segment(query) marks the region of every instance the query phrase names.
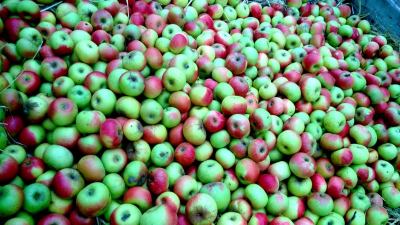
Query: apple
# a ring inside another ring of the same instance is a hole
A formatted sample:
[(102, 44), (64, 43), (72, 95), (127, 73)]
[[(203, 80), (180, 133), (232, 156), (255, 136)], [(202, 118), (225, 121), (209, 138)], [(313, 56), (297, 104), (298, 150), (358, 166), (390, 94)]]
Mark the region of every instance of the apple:
[(68, 77), (63, 76), (55, 79), (52, 85), (52, 92), (54, 96), (59, 97), (66, 96), (67, 94), (74, 85), (74, 83), (72, 79)]
[[(286, 130), (284, 131), (278, 135), (277, 140), (277, 146), (278, 150), (284, 154), (289, 155), (291, 155), (299, 151), (301, 147), (301, 139), (299, 135), (293, 131), (291, 130)], [(285, 140), (293, 140), (289, 143)]]
[(4, 123), (5, 123), (4, 127), (9, 134), (9, 135), (14, 136), (18, 135), (18, 134), (24, 127), (24, 122), (21, 116), (15, 116), (9, 115), (11, 116), (6, 116), (4, 119)]
[(227, 96), (222, 100), (221, 105), (221, 110), (223, 114), (228, 115), (238, 114), (242, 114), (246, 112), (247, 106), (245, 98), (238, 96), (232, 95), (234, 96)]
[(63, 215), (52, 213), (51, 213), (44, 216), (39, 220), (37, 224), (40, 225), (47, 225), (51, 224), (64, 225), (69, 225), (70, 223), (70, 221)]
[[(143, 129), (143, 135), (142, 139), (146, 141), (147, 143), (152, 144), (156, 144), (161, 143), (165, 141), (167, 137), (167, 129), (161, 124), (155, 124), (157, 125), (144, 126)], [(178, 125), (177, 128), (179, 128)]]
[(193, 87), (192, 87), (189, 93), (190, 101), (191, 99), (192, 104), (199, 106), (208, 106), (211, 102), (213, 98), (212, 97), (212, 91), (208, 88), (204, 86), (200, 85), (197, 86)]
[(115, 148), (119, 146), (120, 145), (123, 138), (123, 132), (121, 124), (115, 119), (107, 119), (101, 124), (99, 132), (100, 138), (100, 139), (104, 147), (111, 148)]
[(200, 145), (205, 142), (206, 138), (206, 132), (202, 122), (199, 118), (191, 116), (184, 121), (182, 133), (183, 131), (183, 135), (188, 142), (194, 145)]
[(124, 193), (123, 200), (124, 203), (128, 203), (133, 204), (139, 208), (143, 212), (150, 208), (151, 206), (152, 199), (151, 194), (148, 190), (142, 187), (133, 187), (131, 188), (130, 188)]
[(247, 62), (246, 58), (243, 54), (239, 53), (231, 53), (233, 54), (228, 54), (226, 60), (226, 68), (230, 70), (234, 75), (240, 75), (244, 73), (247, 67), (248, 62)]
[(83, 83), (83, 85), (93, 93), (98, 90), (106, 87), (106, 83), (107, 79), (105, 74), (101, 72), (96, 71), (92, 71), (85, 76)]
[(26, 219), (18, 217), (13, 217), (15, 218), (12, 218), (6, 221), (5, 224), (6, 225), (18, 225), (16, 224), (20, 225), (18, 224), (25, 225), (30, 225), (29, 221), (26, 220)]
[(233, 114), (235, 115), (231, 115), (226, 122), (226, 126), (227, 130), (232, 137), (237, 138), (242, 138), (250, 134), (250, 123), (248, 118), (241, 114)]
[(344, 127), (346, 122), (346, 119), (342, 113), (338, 111), (329, 111), (325, 116), (323, 120), (323, 125), (325, 129), (329, 132), (334, 133), (338, 133), (343, 130)]
[(271, 214), (274, 215), (278, 215), (282, 213), (288, 208), (288, 204), (289, 204), (288, 198), (284, 193), (278, 192), (269, 196), (268, 202), (266, 207), (266, 211)]
[(54, 189), (55, 193), (59, 196), (63, 198), (70, 198), (76, 195), (84, 186), (84, 181), (82, 177), (78, 171), (74, 169), (68, 168), (66, 168), (59, 171), (55, 174), (52, 182), (52, 186)]
[(380, 182), (385, 182), (389, 181), (392, 177), (395, 170), (392, 164), (391, 164), (387, 161), (383, 160), (379, 160), (375, 162), (373, 166), (374, 172), (375, 172), (376, 180)]
[(76, 117), (78, 113), (78, 109), (76, 104), (74, 102), (67, 98), (58, 98), (53, 101), (50, 104), (48, 108), (48, 115), (51, 120), (58, 126), (64, 126), (72, 124), (75, 120)]
[(292, 196), (288, 198), (289, 202), (289, 206), (283, 214), (285, 216), (292, 220), (295, 220), (302, 217), (304, 215), (305, 211), (305, 204), (303, 200), (299, 198), (294, 196)]
[(5, 218), (3, 217), (8, 217), (13, 215), (19, 211), (22, 208), (24, 200), (24, 196), (23, 189), (13, 184), (6, 184), (0, 188), (0, 205), (2, 206), (0, 212), (0, 217)]
[(71, 37), (64, 31), (60, 30), (61, 31), (56, 31), (52, 33), (48, 41), (51, 48), (53, 52), (57, 55), (64, 56), (72, 53), (74, 49), (74, 43)]
[(258, 209), (263, 208), (267, 205), (268, 199), (268, 197), (266, 193), (262, 187), (260, 185), (256, 184), (250, 184), (246, 186), (245, 191), (245, 195), (251, 204), (253, 209)]
[(370, 202), (368, 197), (364, 194), (360, 192), (355, 192), (350, 196), (351, 206), (353, 209), (357, 209), (361, 211), (361, 212), (365, 212), (371, 205), (371, 202)]
[(4, 153), (3, 153), (1, 154), (0, 155), (0, 160), (1, 176), (0, 182), (3, 184), (5, 184), (9, 182), (17, 176), (19, 168), (18, 163), (18, 162), (15, 158), (8, 154)]
[(178, 211), (180, 206), (180, 202), (179, 198), (174, 192), (166, 191), (158, 196), (155, 201), (155, 204), (158, 205), (166, 205), (172, 210), (176, 212)]
[(260, 173), (258, 165), (252, 160), (247, 158), (245, 158), (238, 161), (235, 168), (235, 173), (237, 176), (240, 182), (244, 184), (248, 184), (256, 182)]
[(366, 224), (383, 224), (387, 223), (387, 222), (389, 218), (387, 210), (381, 206), (371, 206), (367, 211), (365, 216), (366, 218)]
[(153, 164), (160, 167), (164, 167), (168, 165), (173, 161), (174, 155), (174, 150), (171, 144), (166, 142), (155, 145), (153, 148), (150, 155), (150, 158)]
[(168, 102), (171, 106), (176, 108), (182, 113), (188, 112), (191, 106), (191, 103), (190, 98), (188, 94), (182, 91), (176, 91), (171, 94), (168, 100)]
[(139, 224), (140, 218), (142, 214), (139, 209), (135, 206), (131, 204), (120, 204), (112, 213), (110, 219), (110, 224), (120, 225), (127, 224)]
[(60, 145), (49, 145), (45, 150), (43, 154), (43, 158), (42, 158), (44, 162), (48, 167), (53, 168), (57, 170), (59, 170), (70, 167), (74, 164), (73, 163), (74, 158), (70, 150)]
[(123, 73), (119, 79), (119, 87), (122, 93), (128, 96), (137, 96), (141, 94), (144, 90), (145, 86), (144, 83), (144, 79), (141, 73), (140, 72), (132, 71), (128, 71), (124, 73)]
[(205, 184), (213, 182), (217, 182), (222, 180), (223, 174), (223, 168), (217, 161), (209, 159), (204, 161), (199, 164), (197, 171), (197, 177), (199, 181)]
[(168, 190), (168, 184), (169, 186), (168, 179), (168, 175), (164, 168), (156, 168), (149, 171), (148, 184), (150, 191), (154, 194), (158, 195)]
[(9, 145), (5, 148), (4, 147), (3, 153), (5, 153), (13, 157), (18, 163), (18, 164), (22, 163), (25, 159), (27, 155), (25, 148), (19, 145), (11, 145), (13, 144)]
[(88, 107), (90, 103), (91, 98), (91, 94), (89, 90), (83, 86), (79, 85), (76, 85), (70, 89), (67, 94), (67, 97), (73, 101), (77, 105), (78, 109), (82, 109)]
[(77, 58), (79, 60), (84, 63), (88, 64), (92, 64), (96, 63), (99, 59), (99, 48), (97, 44), (90, 40), (83, 40), (79, 42), (78, 42), (74, 48), (73, 53)]
[(141, 185), (145, 183), (148, 171), (147, 167), (143, 162), (139, 161), (133, 161), (129, 163), (128, 163), (125, 168), (123, 172), (123, 177), (127, 186), (130, 187), (138, 185)]
[(39, 88), (40, 84), (40, 78), (38, 74), (32, 71), (29, 71), (25, 70), (20, 73), (15, 82), (15, 84), (16, 88), (24, 93), (28, 94), (32, 94), (36, 92)]
[(99, 135), (95, 134), (91, 134), (83, 137), (80, 137), (76, 144), (79, 150), (82, 154), (95, 154), (99, 152), (102, 148), (103, 147), (101, 143)]
[(334, 206), (332, 198), (328, 195), (324, 193), (313, 192), (308, 198), (307, 201), (307, 205), (310, 210), (314, 213), (319, 216), (325, 216), (332, 212)]
[(91, 134), (99, 132), (101, 125), (106, 119), (103, 113), (100, 112), (95, 110), (91, 111), (87, 110), (89, 111), (82, 111), (77, 114), (76, 119), (76, 127), (81, 134)]
[(32, 183), (24, 188), (23, 193), (24, 191), (24, 200), (23, 207), (27, 212), (32, 213), (37, 213), (41, 211), (44, 211), (50, 204), (51, 195), (50, 192), (49, 188), (43, 184), (39, 183)]
[(127, 153), (124, 150), (120, 149), (111, 149), (113, 150), (108, 150), (104, 151), (101, 157), (101, 160), (105, 170), (108, 173), (115, 173), (119, 172), (124, 168), (127, 163), (128, 159)]
[(315, 172), (316, 168), (316, 163), (314, 159), (309, 155), (305, 153), (299, 152), (292, 156), (289, 162), (289, 166), (292, 173), (298, 177), (303, 178), (307, 178), (313, 176)]
[(192, 177), (188, 175), (184, 175), (184, 176), (177, 178), (175, 182), (174, 181), (174, 186), (173, 190), (181, 200), (187, 201), (188, 200), (198, 192), (198, 188), (196, 180)]
[(26, 181), (32, 181), (34, 180), (42, 174), (45, 170), (45, 166), (43, 160), (39, 158), (35, 157), (28, 157), (21, 163), (20, 167), (20, 171), (19, 173), (22, 179)]
[(222, 215), (221, 216), (218, 221), (217, 225), (227, 224), (228, 225), (240, 225), (247, 224), (247, 222), (245, 220), (239, 213), (235, 212), (227, 212)]
[(94, 218), (92, 218), (86, 217), (82, 215), (75, 209), (74, 211), (73, 209), (69, 215), (68, 219), (69, 219), (71, 223), (75, 224), (84, 225), (93, 225), (95, 222)]
[(145, 212), (143, 214), (140, 218), (140, 223), (138, 224), (145, 225), (150, 225), (156, 223), (162, 225), (177, 224), (178, 220), (177, 215), (173, 209), (168, 205), (160, 204), (162, 205), (158, 205), (151, 208)]
[(186, 205), (186, 210), (185, 208), (186, 215), (191, 223), (194, 224), (209, 224), (211, 223), (216, 219), (218, 210), (217, 205), (215, 201), (210, 195), (203, 193), (199, 193), (190, 198)]
[(176, 161), (183, 166), (190, 166), (195, 160), (195, 149), (193, 145), (187, 142), (184, 142), (180, 144), (175, 148), (174, 156)]
[(170, 92), (179, 91), (183, 89), (186, 83), (186, 76), (180, 68), (174, 67), (169, 67), (164, 73), (162, 77), (163, 86)]
[(111, 200), (110, 192), (105, 184), (98, 182), (93, 182), (82, 189), (77, 195), (76, 200), (76, 204), (78, 209), (82, 214), (86, 216), (91, 217), (99, 215), (105, 211)]
[(102, 181), (105, 175), (105, 170), (102, 161), (97, 156), (93, 155), (87, 155), (80, 158), (80, 159), (77, 164), (77, 169), (82, 175), (85, 180), (89, 182)]

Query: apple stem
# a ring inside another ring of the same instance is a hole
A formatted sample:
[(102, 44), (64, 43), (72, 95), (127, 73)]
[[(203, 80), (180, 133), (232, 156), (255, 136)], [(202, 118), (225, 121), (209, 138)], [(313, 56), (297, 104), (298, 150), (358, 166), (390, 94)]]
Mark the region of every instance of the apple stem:
[(105, 225), (106, 223), (106, 222), (98, 217), (96, 217), (96, 225)]
[(336, 5), (337, 7), (341, 5), (342, 5), (344, 0), (339, 0)]
[(129, 0), (126, 0), (127, 10), (128, 19), (130, 16), (130, 11)]
[(360, 16), (362, 9), (362, 5), (361, 0), (358, 0), (358, 14), (356, 15)]
[(62, 3), (62, 1), (58, 1), (60, 2), (57, 2), (44, 8), (39, 11), (41, 12), (46, 11), (53, 8), (54, 7)]
[(184, 9), (185, 9), (189, 6), (190, 6), (193, 0), (190, 0), (187, 4)]
[[(4, 93), (2, 92), (6, 90), (10, 87), (11, 87), (12, 83), (13, 85), (16, 80), (17, 80), (24, 70), (21, 70), (19, 74), (3, 89), (0, 92), (0, 93)], [(44, 40), (42, 40), (40, 45), (39, 45), (37, 50), (34, 55), (31, 59), (33, 59), (34, 60), (38, 54), (41, 49), (42, 46), (44, 42), (42, 41)]]
[(9, 139), (15, 144), (26, 147), (25, 145), (14, 139), (6, 129), (5, 130), (5, 131)]

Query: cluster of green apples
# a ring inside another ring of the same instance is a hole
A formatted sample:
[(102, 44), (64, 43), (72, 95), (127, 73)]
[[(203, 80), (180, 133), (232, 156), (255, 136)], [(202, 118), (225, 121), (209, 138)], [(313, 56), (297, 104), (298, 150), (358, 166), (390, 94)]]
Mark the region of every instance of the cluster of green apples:
[(70, 0), (57, 2), (53, 0), (5, 0), (0, 3), (0, 196), (0, 223), (7, 225), (191, 225), (387, 225), (389, 217), (387, 208), (400, 208), (400, 57), (384, 36), (371, 32), (371, 24), (357, 15), (351, 15), (351, 6), (331, 0), (312, 2), (305, 0), (287, 0), (285, 5), (275, 3), (265, 6), (238, 0)]

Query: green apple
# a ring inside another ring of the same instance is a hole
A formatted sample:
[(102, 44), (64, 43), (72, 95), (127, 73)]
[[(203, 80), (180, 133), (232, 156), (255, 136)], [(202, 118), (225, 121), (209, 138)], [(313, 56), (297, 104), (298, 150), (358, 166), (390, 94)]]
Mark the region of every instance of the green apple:
[(92, 64), (96, 63), (99, 59), (99, 54), (98, 47), (95, 43), (90, 40), (81, 40), (80, 42), (76, 44), (73, 54), (75, 54), (78, 59), (84, 63), (88, 64)]
[[(301, 139), (299, 135), (293, 131), (291, 130), (286, 130), (284, 131), (278, 135), (277, 140), (277, 144), (276, 144), (279, 151), (286, 155), (291, 155), (299, 151), (301, 147)], [(287, 141), (290, 140), (290, 142)]]
[(325, 216), (330, 215), (328, 214), (333, 211), (334, 205), (332, 198), (328, 195), (324, 193), (313, 192), (309, 197), (308, 195), (307, 204), (308, 208), (314, 213), (319, 216)]
[(77, 105), (78, 109), (83, 109), (87, 108), (90, 104), (91, 98), (92, 97), (91, 93), (85, 86), (79, 85), (75, 85), (68, 91), (67, 96), (70, 99)]
[(208, 183), (221, 181), (223, 176), (223, 168), (217, 161), (210, 159), (205, 161), (204, 161), (199, 164), (197, 172), (197, 176), (198, 180), (205, 184), (209, 184)]
[(205, 193), (211, 196), (215, 201), (219, 212), (224, 212), (227, 208), (230, 202), (231, 198), (231, 194), (229, 189), (227, 185), (221, 182), (211, 182), (213, 183), (209, 183), (202, 186), (199, 192), (201, 193)]
[(143, 214), (140, 218), (140, 225), (154, 225), (152, 224), (164, 225), (177, 224), (178, 219), (176, 213), (172, 208), (165, 204), (166, 205), (163, 204), (152, 207), (145, 212)]
[(98, 216), (102, 214), (107, 208), (111, 201), (111, 195), (109, 190), (105, 184), (99, 182), (95, 182), (88, 185), (79, 192), (76, 198), (76, 204), (78, 209), (84, 216), (91, 217)]
[(246, 197), (249, 201), (252, 206), (253, 209), (261, 209), (265, 207), (267, 205), (268, 201), (268, 197), (266, 193), (262, 187), (257, 184), (250, 184), (246, 186), (245, 191), (245, 195)]
[(281, 214), (287, 209), (289, 205), (289, 201), (287, 195), (283, 194), (285, 193), (278, 192), (269, 196), (268, 201), (266, 208), (267, 212), (270, 214), (277, 216)]
[(24, 199), (24, 193), (21, 187), (11, 184), (7, 184), (1, 187), (0, 188), (0, 218), (8, 217), (13, 215), (19, 211), (23, 205)]
[(384, 225), (382, 224), (387, 224), (388, 220), (389, 220), (389, 216), (387, 211), (384, 207), (380, 206), (373, 206), (369, 208), (366, 213), (366, 224), (369, 225), (379, 224)]
[(169, 92), (179, 91), (183, 89), (186, 83), (186, 76), (182, 70), (180, 68), (176, 67), (169, 67), (164, 73), (162, 79), (164, 88), (165, 87)]
[(151, 161), (155, 166), (160, 167), (165, 167), (167, 166), (173, 161), (174, 157), (174, 149), (172, 145), (168, 142), (164, 142), (164, 143), (157, 144), (152, 148), (150, 157)]
[(49, 207), (51, 198), (51, 194), (49, 189), (46, 185), (39, 183), (34, 183), (25, 187), (23, 193), (24, 191), (24, 202), (23, 207), (27, 212), (32, 213), (37, 213), (43, 211)]
[(364, 212), (358, 209), (353, 209), (353, 208), (349, 210), (348, 210), (345, 216), (345, 221), (346, 219), (347, 224), (356, 225), (361, 224), (359, 225), (366, 224), (365, 212), (364, 214)]
[(119, 98), (118, 99), (116, 103), (115, 108), (115, 109), (117, 113), (122, 115), (128, 118), (133, 119), (138, 119), (139, 117), (141, 104), (138, 100), (133, 97), (127, 96), (123, 96)]
[(140, 110), (140, 116), (143, 121), (147, 124), (156, 124), (162, 120), (163, 116), (163, 109), (161, 105), (155, 100), (151, 99), (147, 99), (143, 101)]
[(107, 89), (100, 89), (94, 93), (91, 99), (91, 105), (94, 110), (97, 110), (101, 112), (106, 116), (110, 115), (114, 110), (115, 106), (117, 100), (115, 95), (111, 90)]
[(324, 116), (323, 121), (323, 125), (326, 130), (331, 133), (335, 133), (336, 134), (341, 132), (345, 126), (346, 120), (345, 116), (340, 112), (338, 111), (330, 111)]
[(224, 212), (226, 213), (222, 214), (218, 221), (217, 225), (232, 225), (247, 224), (245, 219), (239, 213), (235, 212)]
[(60, 145), (49, 145), (46, 149), (43, 154), (43, 160), (47, 166), (48, 166), (57, 170), (70, 167), (74, 164), (73, 163), (74, 158), (70, 150)]
[(142, 215), (141, 211), (134, 205), (130, 204), (122, 204), (115, 208), (110, 216), (110, 220), (111, 224), (126, 225), (139, 225), (140, 219)]
[(145, 86), (144, 79), (143, 75), (139, 72), (135, 71), (127, 71), (121, 75), (118, 82), (119, 86), (119, 88), (123, 94), (134, 97), (140, 95), (144, 90)]

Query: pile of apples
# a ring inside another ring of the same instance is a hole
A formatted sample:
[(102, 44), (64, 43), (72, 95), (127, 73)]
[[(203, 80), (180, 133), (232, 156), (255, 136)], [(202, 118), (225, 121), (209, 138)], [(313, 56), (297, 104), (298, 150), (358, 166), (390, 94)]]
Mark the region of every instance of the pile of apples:
[(389, 219), (387, 208), (400, 208), (400, 57), (384, 36), (372, 32), (370, 23), (356, 15), (351, 15), (351, 6), (330, 0), (313, 3), (303, 0), (287, 0), (287, 5), (273, 4), (263, 7), (258, 3), (249, 3), (238, 0), (92, 0), (69, 0), (58, 2), (51, 0), (5, 0), (0, 3), (0, 176), (0, 223), (7, 225), (87, 225), (100, 224), (123, 225), (313, 225), (386, 225)]

